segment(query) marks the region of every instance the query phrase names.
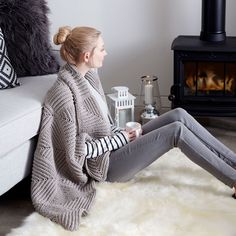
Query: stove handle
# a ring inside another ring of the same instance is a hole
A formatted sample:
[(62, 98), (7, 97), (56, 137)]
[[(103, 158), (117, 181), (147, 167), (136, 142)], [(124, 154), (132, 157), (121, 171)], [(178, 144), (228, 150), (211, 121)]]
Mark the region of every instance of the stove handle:
[(171, 94), (168, 96), (169, 101), (173, 102), (175, 99), (175, 95)]
[(176, 99), (176, 92), (180, 87), (182, 85), (178, 84), (174, 84), (173, 86), (172, 84), (170, 91), (170, 95), (168, 97), (169, 101), (173, 101), (172, 102)]

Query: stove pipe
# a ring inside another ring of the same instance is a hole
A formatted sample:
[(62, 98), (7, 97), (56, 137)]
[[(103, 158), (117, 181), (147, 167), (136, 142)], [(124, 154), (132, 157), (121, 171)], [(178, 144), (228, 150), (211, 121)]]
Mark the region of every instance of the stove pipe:
[(224, 0), (202, 0), (202, 17), (201, 28), (200, 39), (204, 41), (217, 42), (223, 41), (226, 39), (225, 26), (225, 17), (226, 1)]

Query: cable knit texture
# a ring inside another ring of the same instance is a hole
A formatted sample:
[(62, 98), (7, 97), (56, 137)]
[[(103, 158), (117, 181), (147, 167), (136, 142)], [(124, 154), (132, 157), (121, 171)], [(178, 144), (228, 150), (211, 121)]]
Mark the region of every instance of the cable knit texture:
[(95, 181), (105, 181), (109, 163), (109, 151), (99, 157), (87, 159), (85, 156), (85, 142), (111, 134), (110, 124), (106, 122), (100, 109), (95, 99), (91, 94), (85, 79), (105, 98), (99, 78), (95, 72), (90, 71), (83, 77), (74, 66), (67, 64), (59, 70), (58, 79), (48, 93), (45, 100), (40, 132), (37, 146), (34, 158), (32, 174), (32, 183), (31, 187), (32, 201), (36, 211), (67, 229), (72, 231), (78, 229), (81, 216), (86, 215), (91, 206), (95, 196)]

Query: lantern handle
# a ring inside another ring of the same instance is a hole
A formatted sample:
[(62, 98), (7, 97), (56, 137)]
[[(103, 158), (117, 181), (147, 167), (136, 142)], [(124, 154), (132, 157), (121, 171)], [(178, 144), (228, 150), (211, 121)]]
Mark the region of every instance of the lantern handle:
[(113, 92), (126, 91), (130, 90), (129, 89), (128, 87), (124, 86), (114, 86), (116, 87), (112, 87), (111, 90)]

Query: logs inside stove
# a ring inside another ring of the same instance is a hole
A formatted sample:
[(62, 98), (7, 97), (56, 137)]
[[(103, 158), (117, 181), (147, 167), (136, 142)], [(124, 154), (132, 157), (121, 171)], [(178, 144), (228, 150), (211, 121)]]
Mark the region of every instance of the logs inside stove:
[(182, 107), (192, 114), (199, 116), (203, 115), (210, 116), (236, 116), (236, 37), (226, 37), (225, 28), (225, 0), (202, 0), (202, 27), (200, 36), (179, 36), (172, 42), (172, 49), (174, 52), (174, 84), (171, 88), (171, 92), (169, 98), (172, 103), (172, 108), (178, 107)]

